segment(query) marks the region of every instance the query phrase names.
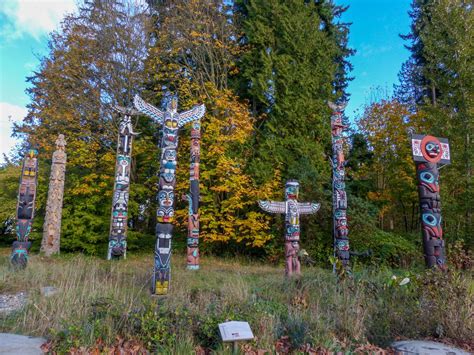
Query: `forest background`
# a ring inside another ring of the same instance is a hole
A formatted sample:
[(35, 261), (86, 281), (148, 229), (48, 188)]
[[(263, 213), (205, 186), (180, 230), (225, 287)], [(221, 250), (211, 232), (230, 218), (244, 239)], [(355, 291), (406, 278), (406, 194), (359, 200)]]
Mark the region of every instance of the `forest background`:
[[(223, 256), (237, 254), (281, 261), (283, 217), (265, 215), (256, 205), (258, 199), (282, 200), (284, 181), (295, 177), (301, 184), (300, 201), (319, 201), (322, 206), (317, 215), (302, 222), (302, 245), (316, 262), (325, 263), (332, 252), (332, 212), (330, 111), (326, 101), (346, 100), (351, 68), (348, 58), (355, 52), (347, 45), (350, 25), (339, 20), (346, 8), (324, 0), (304, 1), (260, 0), (231, 2), (216, 0), (149, 1), (147, 9), (126, 2), (86, 0), (77, 14), (67, 16), (58, 31), (51, 33), (48, 55), (42, 58), (41, 65), (28, 80), (31, 102), (27, 118), (15, 128), (15, 134), (38, 147), (40, 170), (35, 220), (32, 233), (33, 247), (39, 250), (54, 141), (59, 133), (66, 134), (68, 158), (62, 223), (61, 250), (106, 255), (119, 117), (112, 109), (114, 105), (129, 106), (135, 93), (159, 107), (168, 90), (179, 94), (180, 111), (205, 102), (208, 111), (202, 122), (201, 169), (201, 251)], [(468, 250), (474, 246), (472, 204), (474, 199), (472, 138), (473, 134), (474, 19), (471, 4), (461, 0), (412, 1), (410, 33), (403, 35), (412, 57), (401, 67), (400, 81), (391, 97), (382, 95), (367, 106), (357, 122), (347, 122), (347, 165), (348, 218), (352, 250), (374, 250), (369, 262), (403, 266), (422, 262), (416, 175), (409, 142), (410, 133), (430, 134), (451, 140), (452, 165), (441, 170), (441, 188), (444, 234), (449, 246), (460, 240)], [(134, 117), (135, 131), (141, 132), (133, 144), (128, 243), (130, 252), (150, 252), (153, 248), (156, 205), (159, 127), (146, 116)], [(0, 241), (8, 245), (14, 240), (14, 218), (21, 164), (21, 153), (0, 167)], [(178, 159), (177, 197), (189, 189), (189, 130), (182, 130)], [(177, 250), (186, 248), (187, 203), (177, 200), (177, 232), (173, 242)]]

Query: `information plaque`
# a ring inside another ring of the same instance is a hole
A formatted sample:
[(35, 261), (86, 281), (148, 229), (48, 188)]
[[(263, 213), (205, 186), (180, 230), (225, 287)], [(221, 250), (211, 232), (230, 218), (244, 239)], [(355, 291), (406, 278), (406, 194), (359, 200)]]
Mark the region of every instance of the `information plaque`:
[(219, 324), (219, 328), (221, 336), (223, 342), (234, 342), (244, 340), (252, 340), (254, 337), (248, 322), (240, 321), (230, 321), (228, 322)]

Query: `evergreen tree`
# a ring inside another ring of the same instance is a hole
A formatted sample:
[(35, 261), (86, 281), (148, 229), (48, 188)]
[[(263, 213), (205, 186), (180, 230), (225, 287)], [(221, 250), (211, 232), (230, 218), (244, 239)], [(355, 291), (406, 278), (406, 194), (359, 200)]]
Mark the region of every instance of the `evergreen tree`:
[(329, 114), (326, 100), (346, 96), (344, 90), (347, 84), (346, 74), (350, 68), (345, 58), (352, 53), (347, 47), (347, 25), (336, 24), (335, 20), (345, 9), (334, 5), (330, 2), (314, 2), (294, 0), (289, 1), (271, 0), (239, 1), (240, 22), (244, 36), (241, 40), (248, 49), (241, 57), (239, 64), (239, 72), (236, 82), (240, 96), (247, 98), (251, 102), (253, 112), (257, 119), (256, 126), (258, 130), (255, 139), (256, 148), (252, 163), (253, 174), (267, 180), (276, 166), (281, 166), (283, 178), (300, 178), (303, 189), (316, 190), (321, 188), (321, 183), (315, 184), (329, 178), (330, 169), (324, 154), (330, 146)]
[(308, 245), (313, 255), (320, 260), (325, 259), (332, 245), (330, 218), (331, 214), (331, 168), (329, 160), (331, 149), (330, 114), (326, 101), (346, 98), (347, 75), (350, 68), (346, 58), (353, 52), (347, 47), (348, 24), (338, 23), (338, 18), (347, 8), (335, 6), (331, 1), (275, 0), (236, 1), (236, 8), (241, 36), (238, 41), (243, 49), (238, 62), (238, 73), (232, 80), (232, 86), (236, 88), (239, 96), (248, 100), (255, 119), (256, 132), (252, 139), (253, 152), (250, 157), (249, 172), (259, 181), (267, 181), (272, 178), (275, 169), (281, 170), (282, 180), (299, 179), (301, 186), (301, 199), (321, 201), (323, 205), (317, 217), (309, 219), (303, 226), (302, 243)]
[(408, 47), (412, 52), (410, 60), (406, 63), (401, 74), (401, 84), (397, 90), (399, 98), (413, 95), (416, 109), (426, 111), (430, 122), (427, 131), (421, 132), (450, 139), (452, 166), (443, 171), (441, 184), (443, 203), (443, 214), (446, 234), (452, 238), (465, 237), (474, 243), (473, 233), (474, 223), (472, 215), (472, 201), (474, 197), (474, 182), (472, 162), (474, 158), (474, 150), (472, 140), (474, 132), (474, 66), (473, 62), (474, 48), (472, 39), (474, 35), (474, 16), (471, 2), (460, 0), (413, 0), (410, 15), (412, 19), (411, 32), (401, 37), (409, 41)]

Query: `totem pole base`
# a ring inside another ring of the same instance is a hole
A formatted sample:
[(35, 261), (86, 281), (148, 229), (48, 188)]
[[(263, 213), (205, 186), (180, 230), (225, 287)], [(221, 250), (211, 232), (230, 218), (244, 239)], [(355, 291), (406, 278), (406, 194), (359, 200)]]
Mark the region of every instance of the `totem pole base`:
[(292, 276), (299, 277), (301, 274), (301, 266), (300, 261), (298, 257), (298, 253), (300, 249), (299, 242), (291, 241), (286, 241), (285, 244), (286, 263), (285, 272), (286, 277), (294, 277)]
[(160, 296), (163, 295), (167, 295), (169, 291), (170, 285), (170, 269), (158, 269), (158, 268), (154, 270), (154, 275), (152, 283), (152, 294)]
[(23, 242), (15, 241), (14, 243), (13, 241), (12, 253), (10, 259), (11, 264), (14, 269), (22, 269), (26, 268), (28, 261), (29, 257), (28, 255), (28, 251), (31, 245), (31, 242)]
[(155, 283), (155, 287), (154, 294), (157, 295), (167, 295), (169, 288), (169, 282), (167, 281), (162, 282), (158, 281), (156, 282)]

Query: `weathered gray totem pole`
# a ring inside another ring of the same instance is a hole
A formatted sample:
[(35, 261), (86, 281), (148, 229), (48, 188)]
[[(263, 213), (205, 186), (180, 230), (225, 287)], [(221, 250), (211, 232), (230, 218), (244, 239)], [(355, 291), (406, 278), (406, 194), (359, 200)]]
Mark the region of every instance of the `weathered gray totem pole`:
[(205, 112), (205, 105), (196, 106), (187, 112), (178, 113), (177, 108), (178, 100), (176, 96), (172, 96), (168, 101), (166, 105), (165, 112), (143, 101), (139, 96), (135, 96), (134, 104), (137, 109), (144, 114), (154, 119), (163, 127), (162, 132), (160, 170), (158, 201), (156, 233), (157, 237), (155, 249), (155, 258), (153, 275), (152, 292), (158, 295), (167, 295), (170, 285), (171, 240), (173, 231), (174, 207), (174, 189), (176, 182), (177, 152), (178, 144), (178, 130), (186, 124), (201, 119)]
[(22, 171), (20, 179), (20, 184), (18, 196), (16, 233), (17, 239), (12, 246), (11, 262), (14, 266), (23, 268), (26, 267), (28, 260), (28, 251), (31, 245), (28, 239), (32, 226), (34, 216), (34, 212), (37, 183), (38, 163), (37, 158), (39, 152), (35, 149), (30, 147), (28, 150), (23, 162)]
[(418, 181), (418, 188), (420, 203), (420, 210), (424, 253), (426, 266), (431, 268), (436, 266), (442, 270), (446, 269), (445, 252), (445, 243), (442, 237), (443, 235), (441, 223), (441, 209), (438, 164), (443, 165), (450, 164), (450, 149), (448, 140), (443, 138), (438, 138), (428, 135), (412, 135), (412, 140), (411, 138), (413, 158), (415, 162)]
[(333, 224), (334, 246), (334, 255), (341, 261), (343, 268), (348, 266), (350, 257), (347, 218), (347, 197), (345, 189), (345, 161), (343, 147), (344, 139), (343, 132), (346, 127), (342, 121), (343, 111), (347, 103), (335, 104), (329, 101), (328, 105), (332, 110), (331, 122), (332, 140), (332, 157), (331, 161), (333, 170)]
[(43, 227), (43, 234), (41, 246), (41, 250), (48, 257), (54, 254), (58, 254), (60, 251), (60, 243), (61, 223), (63, 199), (65, 178), (66, 165), (67, 155), (65, 151), (66, 142), (63, 135), (59, 134), (56, 142), (56, 150), (53, 154), (49, 185), (48, 195), (45, 220)]
[(190, 164), (190, 193), (186, 195), (189, 204), (188, 217), (188, 227), (187, 250), (187, 269), (192, 270), (199, 270), (199, 234), (200, 230), (199, 221), (199, 200), (200, 196), (199, 191), (199, 174), (200, 152), (201, 124), (199, 120), (197, 120), (192, 123), (191, 133)]
[(117, 146), (117, 153), (115, 173), (115, 180), (113, 196), (107, 258), (108, 260), (115, 259), (126, 258), (127, 240), (126, 242), (127, 234), (128, 204), (129, 200), (131, 157), (133, 137), (138, 134), (134, 132), (131, 121), (131, 115), (139, 113), (130, 108), (124, 108), (116, 105), (115, 110), (124, 115), (119, 126), (119, 132)]
[(320, 208), (320, 203), (302, 203), (297, 201), (299, 193), (299, 183), (295, 180), (287, 180), (285, 188), (285, 197), (286, 201), (282, 202), (270, 201), (258, 201), (259, 205), (264, 211), (272, 213), (285, 214), (285, 255), (286, 261), (285, 270), (286, 276), (299, 275), (301, 274), (301, 268), (298, 256), (300, 248), (299, 244), (300, 236), (300, 227), (299, 216), (302, 214), (315, 214)]

